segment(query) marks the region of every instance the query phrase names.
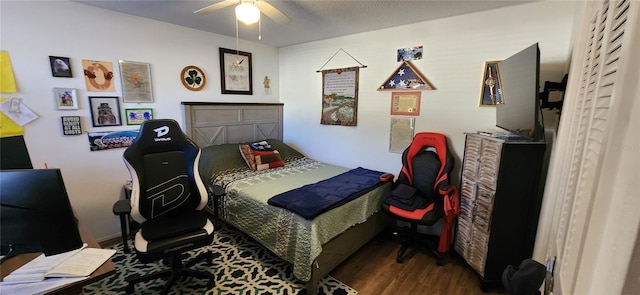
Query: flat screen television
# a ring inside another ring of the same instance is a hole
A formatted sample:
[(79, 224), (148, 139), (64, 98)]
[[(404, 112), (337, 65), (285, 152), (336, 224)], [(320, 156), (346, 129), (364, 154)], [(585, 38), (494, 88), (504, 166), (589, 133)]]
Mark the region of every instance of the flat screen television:
[(496, 126), (511, 133), (507, 138), (514, 139), (522, 139), (538, 141), (544, 140), (544, 129), (542, 124), (538, 97), (539, 93), (540, 52), (537, 42), (529, 47), (498, 63), (500, 82), (502, 87), (503, 103), (496, 108)]
[(14, 169), (10, 170), (0, 170), (0, 255), (9, 256), (25, 253), (42, 252), (46, 255), (57, 254), (80, 248), (83, 244), (79, 232), (77, 222), (70, 203), (60, 170), (56, 169)]

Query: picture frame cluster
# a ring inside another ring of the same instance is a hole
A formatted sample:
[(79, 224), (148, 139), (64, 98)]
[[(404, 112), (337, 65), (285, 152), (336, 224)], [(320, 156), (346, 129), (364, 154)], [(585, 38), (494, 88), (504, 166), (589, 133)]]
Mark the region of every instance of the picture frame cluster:
[[(119, 71), (122, 93), (121, 97), (111, 95), (116, 93), (114, 82), (115, 78), (113, 61), (81, 60), (85, 89), (62, 87), (53, 88), (55, 106), (57, 110), (82, 110), (81, 93), (84, 90), (89, 93), (99, 92), (110, 93), (105, 96), (101, 95), (88, 95), (88, 108), (90, 113), (92, 127), (120, 126), (124, 124), (129, 125), (140, 125), (145, 121), (155, 118), (153, 108), (142, 105), (131, 107), (125, 105), (123, 110), (121, 104), (145, 104), (154, 103), (153, 90), (151, 76), (151, 65), (147, 63), (134, 61), (118, 60)], [(221, 94), (253, 95), (253, 84), (252, 53), (219, 47), (221, 83)], [(181, 84), (190, 91), (200, 91), (207, 85), (206, 74), (200, 67), (193, 65), (188, 65), (181, 70), (180, 75)], [(48, 57), (52, 76), (58, 78), (73, 78), (72, 61), (70, 57), (52, 56)]]
[[(87, 106), (89, 110), (92, 127), (99, 127), (122, 126), (125, 121), (127, 125), (141, 125), (144, 121), (153, 119), (153, 108), (140, 106), (133, 108), (124, 108), (126, 122), (122, 117), (121, 103), (154, 103), (152, 88), (150, 64), (141, 62), (118, 60), (122, 89), (122, 97), (110, 95), (87, 95)], [(111, 92), (115, 94), (113, 68), (113, 63), (108, 61), (82, 60), (84, 78), (87, 92)], [(53, 94), (55, 108), (60, 111), (79, 110), (83, 107), (80, 97), (81, 89), (62, 87), (54, 87)], [(73, 78), (71, 58), (62, 56), (49, 56), (49, 62), (52, 76), (58, 78)], [(75, 135), (82, 134), (81, 127), (81, 116), (61, 116), (61, 120), (63, 135)]]

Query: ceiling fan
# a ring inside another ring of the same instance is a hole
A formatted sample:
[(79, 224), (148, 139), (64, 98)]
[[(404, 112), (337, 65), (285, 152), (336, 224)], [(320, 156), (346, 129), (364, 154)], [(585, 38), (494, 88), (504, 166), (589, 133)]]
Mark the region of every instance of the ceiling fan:
[[(248, 24), (254, 23), (258, 21), (260, 13), (261, 12), (279, 24), (286, 24), (291, 22), (291, 18), (281, 12), (270, 4), (263, 0), (226, 0), (211, 5), (195, 11), (194, 14), (204, 15), (232, 5), (238, 4), (236, 7), (236, 18)], [(247, 21), (243, 20), (240, 15), (241, 15), (243, 10), (249, 11), (249, 14), (253, 14), (253, 18), (250, 17)]]

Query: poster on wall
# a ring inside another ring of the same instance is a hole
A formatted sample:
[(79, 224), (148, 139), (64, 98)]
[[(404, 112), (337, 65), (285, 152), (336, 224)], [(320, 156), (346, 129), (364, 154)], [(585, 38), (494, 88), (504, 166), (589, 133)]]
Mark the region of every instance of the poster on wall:
[(416, 47), (402, 48), (397, 50), (397, 62), (422, 59), (423, 53), (423, 46), (414, 46)]
[(94, 151), (107, 150), (117, 148), (125, 148), (131, 145), (132, 141), (137, 137), (139, 130), (129, 130), (127, 131), (113, 131), (91, 132), (88, 133), (88, 137), (90, 149), (90, 151)]
[(94, 92), (115, 92), (115, 89), (113, 81), (113, 66), (112, 62), (91, 60), (82, 60), (82, 64), (87, 91)]
[(153, 102), (152, 88), (150, 70), (150, 63), (145, 63), (119, 60), (121, 78), (123, 95), (123, 102), (127, 103), (140, 102), (144, 102), (149, 103)]
[(415, 118), (403, 117), (392, 117), (390, 127), (390, 139), (389, 152), (396, 153), (403, 153), (406, 148), (410, 145), (413, 139), (414, 135)]
[(81, 124), (79, 116), (62, 116), (61, 118), (63, 134), (66, 135), (78, 135), (82, 134)]
[(420, 116), (420, 104), (421, 92), (392, 92), (391, 109), (391, 115)]
[(326, 125), (357, 126), (357, 120), (358, 92), (359, 67), (327, 70), (322, 70), (323, 80), (322, 109), (321, 124)]

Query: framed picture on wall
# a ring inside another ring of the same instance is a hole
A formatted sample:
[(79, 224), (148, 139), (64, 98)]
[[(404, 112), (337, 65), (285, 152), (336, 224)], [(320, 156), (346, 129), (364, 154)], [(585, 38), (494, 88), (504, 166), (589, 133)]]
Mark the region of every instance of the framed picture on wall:
[(392, 117), (390, 127), (390, 139), (389, 152), (396, 153), (402, 153), (410, 145), (412, 141), (414, 136), (415, 124), (415, 118), (411, 117)]
[(220, 60), (221, 82), (221, 88), (222, 94), (241, 94), (252, 95), (252, 53), (223, 48), (219, 48)]
[(502, 92), (502, 85), (500, 79), (498, 64), (501, 61), (486, 61), (484, 67), (484, 71), (481, 86), (480, 106), (494, 106), (503, 104), (504, 100)]
[(80, 116), (62, 116), (61, 118), (63, 134), (66, 135), (81, 135), (82, 133), (81, 123)]
[(150, 68), (150, 64), (146, 63), (119, 60), (119, 65), (120, 69), (123, 95), (123, 102), (127, 103), (134, 102), (144, 102), (149, 103), (153, 102)]
[(134, 108), (130, 109), (125, 109), (126, 120), (126, 124), (129, 125), (140, 125), (145, 121), (153, 119), (153, 109), (149, 108)]
[(204, 72), (198, 67), (193, 65), (189, 65), (184, 68), (181, 72), (180, 77), (183, 86), (189, 90), (194, 91), (200, 91), (205, 87), (206, 83), (206, 77)]
[(72, 109), (78, 109), (78, 104), (76, 92), (76, 89), (70, 88), (54, 88), (54, 96), (57, 108), (61, 110)]
[(111, 97), (93, 96), (89, 98), (93, 127), (114, 126), (118, 126), (122, 125), (120, 110), (119, 97)]
[(70, 63), (70, 57), (50, 56), (49, 57), (52, 75), (54, 77), (65, 77), (69, 78), (73, 77), (71, 68)]
[(114, 76), (113, 69), (113, 63), (109, 61), (86, 60), (82, 60), (83, 71), (84, 75), (86, 90), (90, 92), (115, 92), (115, 88), (113, 80)]
[(420, 108), (421, 92), (417, 91), (418, 92), (392, 92), (391, 109), (391, 115), (396, 115), (419, 116), (420, 114)]

